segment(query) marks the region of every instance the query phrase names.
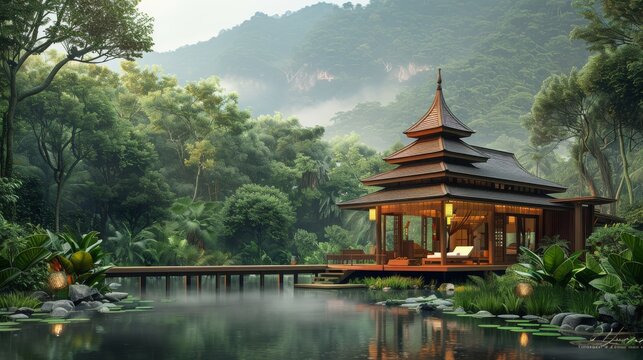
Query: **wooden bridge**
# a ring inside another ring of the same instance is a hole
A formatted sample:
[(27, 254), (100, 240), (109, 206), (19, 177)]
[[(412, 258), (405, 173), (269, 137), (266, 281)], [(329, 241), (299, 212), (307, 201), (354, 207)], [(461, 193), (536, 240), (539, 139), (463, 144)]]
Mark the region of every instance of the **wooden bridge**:
[(141, 296), (145, 296), (148, 277), (165, 277), (165, 287), (166, 297), (170, 294), (171, 277), (183, 277), (186, 291), (192, 287), (192, 279), (196, 277), (196, 289), (199, 294), (202, 290), (202, 283), (204, 275), (214, 277), (215, 290), (219, 291), (222, 286), (229, 292), (232, 287), (232, 275), (238, 275), (239, 289), (243, 291), (245, 275), (259, 275), (259, 286), (262, 290), (265, 285), (265, 275), (277, 275), (278, 288), (283, 289), (284, 275), (292, 275), (294, 284), (298, 284), (298, 275), (303, 274), (310, 274), (315, 276), (326, 271), (327, 265), (242, 265), (240, 266), (135, 266), (115, 267), (108, 270), (106, 274), (107, 278), (139, 278), (139, 285)]

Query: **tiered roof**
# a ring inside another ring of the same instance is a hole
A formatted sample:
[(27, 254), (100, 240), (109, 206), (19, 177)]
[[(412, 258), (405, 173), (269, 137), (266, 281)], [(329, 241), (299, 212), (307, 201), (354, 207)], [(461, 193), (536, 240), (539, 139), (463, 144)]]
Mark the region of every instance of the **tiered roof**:
[(565, 192), (565, 188), (559, 185), (532, 175), (519, 164), (513, 154), (468, 144), (461, 139), (471, 135), (475, 132), (459, 120), (450, 110), (443, 97), (441, 71), (439, 70), (435, 97), (428, 111), (414, 124), (404, 132), (408, 137), (416, 140), (385, 158), (388, 163), (398, 165), (396, 169), (361, 180), (365, 185), (385, 187), (384, 189), (360, 198), (340, 203), (340, 207), (357, 208), (366, 208), (377, 204), (445, 198), (476, 200), (526, 205), (555, 207), (560, 206), (550, 201), (554, 199), (546, 193)]

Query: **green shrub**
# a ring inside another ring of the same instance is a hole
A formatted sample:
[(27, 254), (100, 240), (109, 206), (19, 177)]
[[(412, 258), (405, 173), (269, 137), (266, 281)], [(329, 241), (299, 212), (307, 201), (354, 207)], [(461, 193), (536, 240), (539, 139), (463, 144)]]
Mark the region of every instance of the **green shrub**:
[(484, 293), (481, 289), (476, 286), (472, 285), (465, 285), (461, 287), (457, 287), (453, 298), (454, 306), (457, 307), (462, 307), (465, 311), (470, 312), (474, 312), (478, 311), (478, 307), (475, 302), (482, 297)]
[(361, 281), (369, 287), (377, 289), (382, 289), (386, 287), (393, 289), (400, 289), (404, 290), (406, 289), (421, 288), (424, 284), (424, 280), (420, 277), (416, 278), (404, 277), (395, 275), (397, 276), (384, 277), (384, 278), (379, 277), (375, 278), (365, 278)]
[(534, 287), (534, 290), (532, 294), (524, 300), (524, 306), (527, 313), (533, 315), (550, 315), (560, 311), (563, 303), (562, 299), (566, 289), (545, 285)]
[(596, 291), (591, 289), (578, 291), (568, 290), (565, 294), (565, 310), (568, 311), (583, 314), (587, 314), (595, 316), (598, 316), (597, 307), (594, 303), (599, 297), (599, 293)]
[(519, 314), (523, 312), (523, 299), (519, 297), (514, 293), (513, 289), (509, 290), (507, 289), (499, 290), (499, 294), (494, 294), (497, 302), (500, 302), (506, 313), (515, 314)]
[(473, 303), (473, 308), (471, 311), (476, 311), (484, 310), (496, 315), (506, 312), (502, 302), (500, 302), (496, 293), (497, 292), (491, 292), (480, 290), (472, 301)]
[(0, 294), (0, 308), (19, 307), (17, 308), (24, 307), (35, 308), (39, 306), (41, 302), (37, 299), (23, 293), (14, 292), (12, 293)]
[(615, 225), (606, 226), (596, 229), (587, 239), (586, 243), (590, 245), (595, 255), (602, 257), (606, 257), (612, 254), (618, 254), (627, 248), (625, 244), (621, 239), (622, 234), (629, 234), (633, 236), (643, 236), (642, 232), (635, 229), (629, 225), (620, 223)]

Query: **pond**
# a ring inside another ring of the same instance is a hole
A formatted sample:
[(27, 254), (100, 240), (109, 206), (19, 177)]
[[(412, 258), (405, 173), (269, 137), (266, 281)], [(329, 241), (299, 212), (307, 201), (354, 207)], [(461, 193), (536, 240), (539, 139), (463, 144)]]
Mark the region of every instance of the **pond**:
[(155, 302), (154, 310), (105, 314), (79, 314), (90, 319), (63, 324), (23, 323), (17, 332), (0, 332), (0, 359), (56, 359), (319, 359), (425, 359), (429, 358), (462, 359), (604, 359), (611, 357), (622, 359), (636, 359), (640, 351), (581, 349), (557, 338), (538, 338), (528, 334), (477, 327), (483, 323), (489, 323), (490, 319), (474, 319), (446, 315), (438, 316), (406, 309), (372, 305), (377, 300), (426, 294), (422, 292), (388, 294), (367, 290), (294, 290), (290, 288), (283, 292), (251, 292), (201, 296), (169, 303)]

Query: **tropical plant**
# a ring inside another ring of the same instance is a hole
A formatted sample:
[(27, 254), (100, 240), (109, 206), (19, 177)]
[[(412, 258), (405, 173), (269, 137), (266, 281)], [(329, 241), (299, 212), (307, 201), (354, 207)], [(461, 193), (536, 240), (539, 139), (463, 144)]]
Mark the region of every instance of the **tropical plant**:
[(544, 251), (542, 257), (525, 247), (520, 247), (521, 251), (526, 257), (530, 259), (530, 263), (521, 263), (521, 265), (527, 269), (524, 271), (515, 270), (516, 273), (539, 283), (546, 282), (556, 286), (567, 286), (573, 277), (578, 257), (583, 253), (577, 252), (569, 256), (566, 255), (562, 247), (558, 245), (552, 245)]
[(49, 248), (51, 241), (50, 237), (45, 234), (33, 234), (24, 238), (19, 241), (20, 247), (5, 247), (0, 253), (0, 290), (5, 288), (11, 285), (13, 281), (21, 275), (26, 273), (51, 257), (52, 253)]
[(601, 265), (604, 270), (605, 275), (595, 279), (590, 282), (591, 285), (599, 290), (609, 293), (614, 293), (620, 290), (625, 286), (639, 285), (643, 285), (643, 238), (627, 233), (621, 233), (621, 240), (627, 248), (619, 254), (611, 254), (602, 260)]
[(108, 238), (106, 246), (110, 253), (110, 257), (113, 262), (122, 265), (150, 265), (157, 262), (157, 255), (154, 247), (156, 240), (141, 235), (141, 233), (134, 235), (128, 227), (124, 227), (120, 230), (116, 230), (114, 235)]
[(105, 254), (100, 245), (103, 241), (99, 236), (98, 232), (92, 231), (81, 236), (77, 236), (70, 232), (66, 232), (58, 234), (48, 232), (49, 237), (53, 240), (55, 247), (59, 252), (52, 261), (52, 267), (55, 269), (62, 268), (71, 278), (71, 283), (83, 284), (101, 289), (104, 287), (105, 273), (113, 265), (103, 265)]
[(594, 254), (598, 256), (607, 257), (611, 254), (618, 254), (625, 250), (626, 250), (626, 245), (621, 239), (621, 234), (626, 233), (635, 236), (643, 234), (642, 232), (635, 229), (627, 224), (619, 223), (612, 225), (606, 226), (596, 229), (587, 239), (586, 243), (591, 246), (594, 251)]

